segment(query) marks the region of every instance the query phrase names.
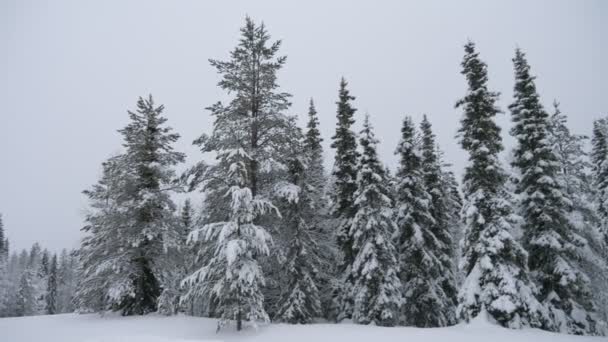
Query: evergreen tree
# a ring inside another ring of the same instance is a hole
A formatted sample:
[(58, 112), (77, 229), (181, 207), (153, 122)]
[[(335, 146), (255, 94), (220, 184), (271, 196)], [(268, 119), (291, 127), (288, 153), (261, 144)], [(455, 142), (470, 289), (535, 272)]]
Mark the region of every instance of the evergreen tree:
[(489, 320), (507, 327), (540, 326), (539, 312), (541, 307), (534, 297), (534, 287), (528, 277), (527, 254), (511, 234), (513, 222), (513, 215), (509, 196), (505, 189), (505, 174), (497, 156), (503, 148), (499, 128), (493, 119), (500, 111), (495, 104), (500, 94), (487, 90), (487, 66), (479, 57), (473, 42), (468, 42), (465, 46), (465, 54), (462, 64), (462, 74), (466, 77), (469, 89), (464, 98), (457, 102), (456, 107), (464, 110), (459, 135), (461, 145), (469, 154), (469, 163), (465, 169), (463, 184), (465, 221), (465, 231), (461, 269), (465, 276), (459, 295), (459, 306), (456, 312), (461, 319), (468, 321), (479, 315), (486, 315)]
[(74, 294), (76, 291), (76, 285), (77, 281), (76, 277), (77, 265), (76, 258), (68, 253), (67, 249), (63, 249), (60, 255), (58, 267), (57, 286), (57, 297), (56, 304), (58, 313), (66, 313), (74, 311)]
[(277, 210), (269, 199), (277, 181), (275, 171), (287, 169), (282, 159), (282, 153), (290, 138), (287, 134), (293, 120), (282, 113), (290, 107), (289, 94), (277, 91), (276, 75), (285, 63), (285, 57), (276, 57), (281, 41), (270, 43), (270, 37), (264, 25), (257, 25), (248, 17), (245, 25), (241, 30), (241, 38), (229, 61), (210, 60), (212, 64), (222, 76), (219, 86), (235, 97), (226, 106), (219, 102), (208, 108), (214, 118), (213, 132), (210, 136), (204, 135), (195, 142), (203, 152), (213, 152), (216, 156), (217, 164), (202, 168), (203, 191), (213, 197), (217, 195), (228, 196), (229, 201), (224, 200), (216, 204), (218, 215), (213, 214), (204, 226), (196, 229), (190, 236), (195, 240), (201, 239), (211, 244), (213, 253), (204, 266), (186, 278), (185, 284), (191, 287), (189, 293), (210, 298), (214, 303), (214, 314), (220, 317), (219, 329), (231, 320), (236, 321), (236, 330), (242, 330), (242, 321), (268, 321), (268, 315), (264, 308), (264, 298), (262, 289), (266, 281), (258, 258), (269, 255), (269, 245), (272, 240), (267, 228), (261, 224), (264, 217)]
[(38, 270), (40, 266), (42, 255), (42, 250), (40, 244), (37, 242), (35, 242), (30, 249), (29, 253), (27, 257), (27, 267), (31, 268), (33, 270)]
[(7, 260), (8, 259), (10, 252), (10, 246), (8, 238), (7, 237), (4, 241), (3, 247), (4, 251), (4, 256)]
[(112, 309), (121, 311), (123, 315), (145, 314), (156, 310), (158, 298), (165, 281), (163, 270), (169, 269), (165, 252), (178, 245), (179, 239), (176, 220), (173, 214), (175, 206), (170, 196), (174, 174), (172, 167), (184, 159), (184, 154), (173, 151), (172, 145), (180, 136), (171, 132), (171, 128), (164, 126), (167, 119), (162, 116), (163, 106), (156, 107), (151, 96), (147, 99), (139, 98), (136, 112), (129, 111), (130, 123), (120, 131), (124, 139), (125, 154), (109, 159), (104, 165), (104, 174), (100, 182), (90, 191), (85, 191), (94, 210), (87, 218), (87, 225), (84, 229), (88, 234), (83, 243), (81, 254), (84, 267), (84, 277), (80, 293), (84, 306), (94, 310)]
[(8, 246), (4, 237), (4, 228), (2, 219), (2, 215), (0, 212), (0, 317), (5, 317), (8, 315), (9, 305), (9, 280), (10, 282), (8, 271)]
[(539, 287), (539, 299), (549, 310), (550, 315), (557, 330), (577, 334), (596, 333), (597, 319), (595, 315), (587, 278), (577, 265), (577, 252), (584, 244), (584, 238), (575, 231), (567, 217), (567, 210), (572, 202), (566, 196), (556, 178), (558, 172), (559, 164), (548, 139), (549, 131), (549, 116), (542, 106), (524, 53), (517, 48), (514, 60), (515, 76), (514, 102), (509, 106), (514, 124), (511, 133), (517, 140), (518, 144), (514, 150), (514, 158), (513, 165), (520, 171), (520, 178), (517, 184), (517, 191), (520, 196), (525, 245), (530, 254), (529, 267), (534, 274)]
[[(186, 248), (188, 236), (191, 230), (193, 223), (193, 210), (191, 204), (190, 199), (186, 199), (180, 212), (178, 228), (177, 227), (179, 245), (167, 251), (166, 262), (170, 265), (168, 269), (164, 270), (166, 281), (159, 299), (158, 308), (158, 312), (167, 315), (172, 315), (177, 314), (180, 309), (180, 302), (183, 295), (181, 287), (181, 281), (192, 271), (191, 263), (192, 255), (191, 251)], [(182, 305), (187, 306), (187, 300)]]
[(2, 257), (8, 254), (8, 251), (6, 247), (5, 246), (5, 238), (4, 227), (3, 222), (2, 215), (0, 212), (0, 257)]
[(45, 298), (46, 302), (46, 313), (51, 315), (57, 313), (57, 256), (53, 254), (50, 264), (49, 269), (49, 273)]
[(308, 114), (308, 119), (304, 142), (304, 153), (308, 159), (306, 171), (306, 182), (309, 193), (312, 217), (310, 221), (311, 229), (314, 233), (319, 254), (317, 284), (319, 288), (323, 313), (326, 318), (331, 318), (335, 316), (330, 311), (332, 305), (333, 295), (332, 290), (335, 286), (336, 260), (337, 253), (335, 237), (336, 233), (332, 223), (326, 190), (328, 179), (325, 172), (323, 154), (322, 139), (320, 131), (318, 115), (313, 101), (311, 98)]
[[(293, 151), (289, 165), (290, 179), (278, 188), (278, 193), (287, 203), (280, 206), (283, 218), (283, 230), (287, 231), (286, 259), (283, 267), (282, 278), (286, 281), (281, 292), (276, 318), (280, 321), (303, 324), (312, 322), (313, 318), (321, 316), (321, 303), (318, 283), (320, 259), (318, 242), (322, 231), (315, 228), (317, 210), (321, 208), (320, 203), (315, 203), (315, 199), (319, 199), (319, 190), (308, 181), (315, 180), (307, 163), (319, 152), (317, 147), (320, 137), (315, 137), (309, 122), (309, 130), (306, 137), (311, 139), (305, 143), (309, 149), (296, 145)], [(295, 141), (303, 141), (301, 133), (291, 137)]]
[(431, 229), (435, 238), (438, 240), (434, 254), (443, 265), (442, 270), (438, 275), (443, 293), (446, 297), (442, 305), (442, 315), (445, 319), (442, 325), (450, 325), (456, 323), (455, 310), (457, 303), (457, 294), (453, 263), (454, 257), (453, 244), (453, 237), (449, 228), (450, 213), (446, 203), (447, 194), (444, 191), (442, 180), (442, 173), (440, 161), (437, 152), (437, 146), (431, 124), (428, 120), (425, 114), (420, 126), (421, 136), (422, 166), (424, 178), (424, 183), (428, 192), (431, 196), (431, 200), (429, 210), (434, 220)]
[(368, 115), (366, 116), (360, 140), (363, 151), (358, 168), (357, 183), (357, 189), (354, 195), (355, 212), (349, 233), (352, 238), (354, 255), (353, 263), (346, 268), (350, 270), (349, 281), (352, 285), (349, 294), (353, 304), (352, 318), (355, 322), (361, 324), (372, 324), (384, 326), (392, 326), (398, 323), (398, 309), (401, 303), (400, 286), (395, 248), (391, 241), (391, 236), (396, 229), (392, 216), (392, 204), (389, 197), (389, 190), (385, 188), (384, 170), (377, 156), (376, 146), (378, 142), (374, 136)]
[(384, 167), (385, 182), (385, 186), (389, 191), (389, 199), (390, 197), (392, 203), (396, 203), (397, 194), (396, 189), (397, 185), (397, 181), (395, 176), (392, 173), (390, 169), (386, 164)]
[(125, 236), (132, 246), (131, 261), (133, 265), (132, 272), (129, 276), (132, 282), (132, 294), (125, 294), (118, 305), (123, 314), (144, 314), (156, 310), (157, 302), (164, 279), (160, 278), (163, 269), (161, 261), (166, 260), (162, 252), (179, 244), (179, 237), (173, 215), (175, 208), (167, 189), (173, 180), (174, 174), (172, 167), (185, 159), (184, 154), (173, 151), (172, 144), (179, 140), (179, 134), (171, 132), (171, 128), (164, 126), (167, 120), (162, 115), (165, 106), (155, 107), (151, 94), (147, 99), (140, 98), (137, 104), (138, 111), (129, 113), (131, 121), (121, 132), (125, 141), (124, 145), (126, 149), (125, 158), (133, 175), (133, 199), (132, 208), (135, 219), (133, 223), (133, 232)]
[[(125, 192), (132, 187), (132, 181), (124, 161), (124, 156), (116, 156), (109, 159), (102, 164), (102, 178), (90, 189), (83, 192), (88, 198), (90, 203), (90, 211), (86, 216), (86, 224), (81, 230), (86, 234), (82, 241), (78, 254), (82, 268), (81, 278), (78, 284), (76, 299), (76, 306), (79, 312), (103, 311), (112, 309), (130, 289), (130, 279), (120, 271), (130, 270), (130, 258), (127, 252), (129, 248), (126, 239), (122, 238), (123, 231), (128, 231), (130, 221), (126, 212), (122, 209), (129, 197)], [(67, 259), (62, 258), (62, 274), (65, 270), (65, 263)]]
[(193, 217), (194, 215), (193, 210), (190, 199), (186, 199), (183, 208), (182, 207), (180, 218), (181, 218), (182, 228), (186, 231), (190, 232), (189, 231), (193, 224)]
[(30, 315), (36, 315), (44, 313), (44, 309), (45, 303), (44, 298), (46, 290), (46, 274), (48, 270), (48, 251), (43, 250), (41, 246), (38, 242), (35, 242), (30, 249), (26, 265), (21, 270), (27, 269), (30, 274), (28, 280), (32, 290), (34, 300), (33, 313)]
[(342, 77), (340, 85), (337, 113), (337, 123), (336, 132), (332, 139), (331, 147), (336, 149), (334, 167), (332, 173), (334, 179), (332, 200), (333, 204), (333, 215), (337, 221), (337, 245), (342, 254), (342, 259), (338, 268), (341, 277), (340, 284), (334, 289), (333, 304), (337, 320), (350, 317), (352, 309), (352, 303), (349, 298), (345, 298), (344, 294), (348, 293), (350, 284), (345, 281), (351, 272), (348, 268), (353, 262), (355, 253), (352, 238), (349, 233), (353, 218), (355, 214), (354, 195), (357, 188), (356, 182), (358, 157), (356, 136), (351, 127), (355, 122), (353, 117), (356, 110), (351, 103), (356, 97), (350, 95), (346, 80)]
[(587, 241), (579, 252), (578, 262), (582, 270), (589, 278), (594, 301), (603, 321), (606, 321), (608, 314), (608, 292), (604, 286), (608, 281), (608, 268), (605, 253), (606, 240), (602, 230), (601, 220), (596, 209), (593, 198), (595, 189), (592, 175), (589, 171), (592, 167), (586, 148), (587, 136), (572, 133), (567, 125), (567, 117), (560, 111), (558, 103), (554, 101), (554, 113), (550, 116), (548, 141), (557, 159), (559, 165), (556, 180), (571, 201), (567, 213), (568, 220), (577, 233)]
[(39, 270), (38, 271), (39, 277), (44, 278), (48, 276), (50, 268), (49, 267), (50, 259), (49, 261), (50, 255), (49, 251), (45, 248), (42, 252), (41, 257)]
[[(444, 206), (446, 207), (447, 222), (449, 222), (449, 227), (452, 237), (452, 248), (454, 260), (457, 260), (460, 254), (460, 241), (462, 241), (463, 235), (461, 213), (463, 205), (463, 200), (459, 190), (459, 185), (454, 174), (450, 169), (452, 165), (443, 161), (443, 152), (438, 149), (437, 154), (439, 158), (441, 167), (441, 187), (443, 195)], [(453, 273), (456, 279), (456, 284), (460, 284), (462, 280), (457, 268), (458, 263), (455, 261), (452, 263)]]
[(4, 317), (8, 316), (9, 312), (9, 293), (10, 281), (8, 269), (8, 260), (4, 257), (0, 255), (0, 317)]
[(37, 306), (37, 314), (44, 314), (46, 311), (46, 307), (47, 285), (49, 274), (50, 255), (49, 251), (45, 247), (41, 254), (40, 263), (38, 269), (34, 278), (34, 285), (36, 294)]
[(428, 327), (446, 326), (451, 319), (448, 315), (451, 305), (447, 304), (450, 300), (437, 279), (441, 279), (445, 270), (440, 257), (440, 246), (441, 242), (435, 235), (432, 229), (436, 223), (430, 211), (432, 196), (428, 193), (425, 184), (420, 138), (417, 134), (412, 118), (408, 116), (404, 119), (401, 131), (401, 139), (396, 151), (400, 158), (397, 174), (395, 217), (397, 229), (395, 233), (395, 243), (397, 247), (399, 274), (402, 286), (403, 303), (400, 314), (400, 323), (407, 326)]
[(323, 149), (321, 144), (323, 140), (319, 130), (319, 121), (313, 100), (311, 98), (309, 107), (307, 129), (305, 135), (303, 146), (303, 153), (307, 156), (306, 175), (306, 181), (311, 192), (311, 203), (314, 207), (314, 215), (312, 224), (315, 231), (321, 231), (325, 228), (324, 224), (327, 219), (327, 212), (324, 189), (327, 182), (323, 161)]
[(350, 103), (356, 98), (350, 95), (346, 80), (342, 78), (340, 85), (339, 97), (337, 115), (338, 120), (335, 134), (332, 138), (333, 141), (331, 147), (336, 149), (334, 169), (332, 173), (335, 178), (334, 213), (341, 221), (337, 233), (339, 246), (344, 254), (344, 265), (350, 265), (354, 257), (354, 252), (352, 248), (352, 241), (348, 234), (350, 223), (354, 215), (355, 208), (353, 196), (356, 190), (357, 165), (358, 159), (356, 136), (351, 127), (355, 122), (353, 117), (356, 110)]
[(608, 246), (608, 122), (605, 118), (594, 120), (593, 126), (592, 145), (591, 160), (593, 176), (593, 181), (595, 188), (595, 204), (598, 215), (600, 219), (600, 225), (604, 238), (604, 243)]
[(32, 279), (33, 275), (30, 269), (26, 269), (22, 274), (19, 283), (18, 291), (17, 295), (16, 308), (15, 316), (30, 316), (36, 314), (37, 309), (36, 306), (35, 290), (32, 284)]

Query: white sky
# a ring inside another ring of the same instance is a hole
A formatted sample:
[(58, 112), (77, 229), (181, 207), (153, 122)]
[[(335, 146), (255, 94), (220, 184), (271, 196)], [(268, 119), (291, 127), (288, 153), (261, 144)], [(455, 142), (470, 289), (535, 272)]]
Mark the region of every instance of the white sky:
[[(121, 139), (116, 130), (127, 124), (126, 110), (134, 108), (138, 96), (152, 93), (158, 103), (165, 103), (169, 124), (183, 136), (176, 148), (188, 154), (188, 165), (201, 158), (191, 142), (202, 133), (210, 131), (210, 119), (204, 108), (225, 96), (215, 87), (219, 77), (207, 62), (208, 58), (225, 59), (235, 45), (246, 14), (265, 22), (273, 38), (283, 40), (282, 53), (288, 55), (287, 65), (278, 77), (283, 89), (294, 95), (292, 113), (305, 117), (309, 97), (315, 98), (320, 117), (328, 164), (334, 159), (328, 145), (335, 126), (335, 104), (340, 76), (345, 76), (356, 99), (357, 120), (369, 111), (381, 142), (380, 155), (392, 168), (396, 163), (394, 152), (403, 116), (408, 113), (418, 121), (427, 112), (443, 149), (459, 174), (467, 158), (454, 138), (461, 113), (452, 107), (465, 92), (465, 81), (459, 70), (464, 44), (470, 37), (489, 66), (491, 88), (502, 93), (500, 104), (504, 111), (511, 100), (513, 77), (511, 59), (517, 45), (526, 52), (546, 107), (557, 97), (575, 132), (590, 133), (592, 120), (608, 112), (608, 1), (599, 1), (267, 1), (59, 1), (0, 0), (0, 209), (13, 248), (29, 247), (35, 240), (52, 249), (77, 246), (86, 201), (81, 191), (95, 183), (100, 173), (100, 162), (121, 149)], [(508, 131), (508, 114), (499, 118), (505, 135)]]

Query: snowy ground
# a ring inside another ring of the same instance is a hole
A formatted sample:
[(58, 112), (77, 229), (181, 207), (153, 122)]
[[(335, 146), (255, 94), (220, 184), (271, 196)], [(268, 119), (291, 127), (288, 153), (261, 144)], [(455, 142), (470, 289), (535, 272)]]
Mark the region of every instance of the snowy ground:
[(237, 334), (231, 327), (216, 335), (216, 320), (183, 316), (167, 317), (153, 315), (142, 317), (131, 317), (65, 314), (63, 315), (0, 319), (0, 341), (5, 342), (179, 342), (212, 341), (316, 342), (327, 341), (347, 341), (351, 342), (364, 341), (383, 342), (388, 341), (411, 342), (562, 342), (606, 341), (602, 338), (561, 335), (535, 330), (527, 330), (519, 331), (500, 328), (481, 321), (470, 324), (446, 328), (427, 329), (407, 328), (386, 328), (345, 324), (336, 325), (328, 324), (319, 324), (303, 326), (276, 324), (261, 327), (256, 330), (250, 329)]

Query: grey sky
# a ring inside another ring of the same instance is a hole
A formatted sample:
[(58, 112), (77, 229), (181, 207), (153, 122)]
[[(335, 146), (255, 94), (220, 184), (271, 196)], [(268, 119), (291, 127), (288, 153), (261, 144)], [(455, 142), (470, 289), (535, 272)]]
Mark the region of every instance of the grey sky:
[[(288, 56), (287, 65), (278, 78), (284, 90), (294, 94), (292, 112), (304, 117), (309, 97), (314, 97), (319, 112), (329, 165), (334, 154), (328, 147), (335, 123), (335, 108), (339, 79), (344, 74), (355, 97), (359, 120), (368, 111), (381, 141), (380, 156), (393, 167), (397, 159), (393, 156), (403, 115), (410, 114), (418, 121), (427, 112), (446, 156), (459, 174), (467, 158), (453, 139), (461, 113), (452, 107), (465, 90), (465, 79), (459, 74), (464, 42), (469, 38), (475, 41), (483, 59), (489, 64), (491, 88), (502, 93), (500, 105), (504, 110), (511, 99), (513, 81), (511, 58), (517, 45), (526, 51), (544, 102), (548, 106), (557, 97), (575, 132), (590, 133), (592, 119), (608, 112), (608, 2), (602, 1), (308, 1), (50, 1), (2, 0), (0, 6), (0, 207), (13, 248), (24, 248), (37, 240), (52, 249), (77, 246), (86, 200), (80, 192), (97, 181), (102, 160), (120, 150), (121, 138), (116, 131), (127, 123), (126, 109), (133, 109), (138, 96), (152, 93), (157, 102), (165, 104), (169, 124), (183, 136), (176, 148), (187, 153), (190, 165), (201, 156), (190, 143), (203, 132), (209, 132), (211, 120), (204, 108), (224, 96), (216, 86), (218, 79), (207, 58), (225, 59), (236, 43), (246, 14), (265, 22), (274, 39), (283, 39), (282, 52)], [(506, 134), (509, 116), (505, 115), (499, 119)]]

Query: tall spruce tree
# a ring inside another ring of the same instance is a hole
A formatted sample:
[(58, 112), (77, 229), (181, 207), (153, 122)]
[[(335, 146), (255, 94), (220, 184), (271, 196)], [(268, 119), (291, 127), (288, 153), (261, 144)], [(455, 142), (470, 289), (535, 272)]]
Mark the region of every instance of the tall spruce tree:
[(593, 124), (592, 145), (591, 158), (593, 181), (595, 188), (594, 200), (596, 208), (600, 221), (600, 226), (604, 238), (604, 242), (608, 247), (608, 121), (605, 117), (600, 119), (595, 120)]
[(357, 188), (356, 182), (358, 157), (356, 137), (355, 132), (351, 129), (354, 122), (354, 114), (356, 110), (351, 103), (355, 98), (348, 89), (346, 80), (342, 78), (340, 83), (339, 98), (337, 105), (337, 125), (335, 134), (332, 138), (331, 147), (335, 149), (335, 159), (332, 174), (334, 180), (332, 201), (333, 201), (332, 214), (337, 221), (336, 236), (336, 242), (342, 256), (337, 272), (338, 272), (339, 283), (334, 290), (333, 303), (336, 319), (340, 320), (351, 316), (352, 308), (352, 302), (345, 294), (349, 292), (349, 288), (351, 284), (347, 283), (348, 275), (352, 272), (349, 268), (353, 263), (356, 252), (353, 248), (353, 241), (349, 233), (353, 218), (355, 214), (354, 194)]
[(395, 247), (390, 239), (396, 228), (393, 218), (392, 204), (389, 195), (390, 191), (385, 187), (384, 168), (378, 159), (376, 146), (378, 142), (373, 133), (371, 124), (367, 115), (361, 133), (360, 144), (363, 150), (358, 167), (357, 183), (357, 189), (354, 195), (355, 213), (353, 217), (349, 234), (352, 238), (354, 255), (353, 263), (347, 268), (350, 272), (349, 281), (352, 285), (348, 291), (353, 304), (352, 318), (357, 324), (372, 324), (384, 326), (392, 326), (398, 323), (398, 310), (401, 303), (401, 286), (398, 276), (398, 270)]
[(567, 116), (561, 112), (558, 102), (554, 102), (554, 113), (550, 116), (548, 141), (557, 159), (559, 165), (556, 180), (571, 201), (571, 205), (568, 206), (567, 217), (571, 225), (586, 242), (579, 251), (577, 260), (585, 274), (590, 277), (590, 283), (596, 308), (601, 315), (601, 319), (605, 322), (608, 315), (608, 292), (605, 285), (608, 281), (608, 266), (605, 251), (606, 241), (602, 229), (601, 220), (595, 207), (593, 174), (588, 171), (592, 169), (592, 164), (586, 151), (587, 136), (572, 133), (567, 124)]
[(441, 187), (443, 195), (442, 199), (446, 208), (446, 214), (448, 219), (450, 232), (452, 236), (452, 248), (454, 260), (452, 263), (453, 273), (456, 279), (456, 284), (460, 284), (461, 280), (461, 276), (458, 270), (458, 263), (460, 252), (460, 242), (463, 236), (461, 213), (463, 205), (463, 201), (458, 182), (452, 170), (450, 168), (453, 166), (445, 161), (443, 152), (437, 147), (437, 153), (441, 167)]
[(9, 284), (8, 259), (8, 247), (5, 242), (4, 233), (4, 228), (2, 219), (2, 215), (0, 212), (0, 317), (5, 317), (8, 315), (9, 305), (9, 290), (10, 284)]
[(37, 314), (35, 291), (32, 281), (34, 275), (30, 268), (28, 268), (23, 271), (19, 281), (18, 292), (16, 298), (15, 316), (31, 316)]
[(461, 269), (465, 276), (459, 295), (459, 306), (456, 314), (463, 320), (468, 321), (479, 315), (486, 315), (489, 320), (506, 327), (538, 326), (541, 324), (539, 312), (541, 308), (534, 295), (534, 285), (528, 277), (527, 253), (511, 234), (513, 222), (513, 214), (509, 196), (505, 189), (506, 177), (498, 158), (498, 154), (503, 148), (499, 128), (493, 119), (500, 111), (496, 104), (499, 94), (487, 89), (487, 67), (475, 50), (475, 44), (469, 41), (465, 46), (465, 54), (462, 64), (462, 74), (467, 78), (468, 90), (465, 96), (455, 106), (463, 110), (459, 135), (461, 145), (469, 154), (469, 163), (465, 169), (463, 182), (465, 222), (465, 232), (461, 264)]
[(310, 182), (315, 180), (311, 166), (312, 157), (319, 153), (316, 147), (320, 137), (312, 132), (317, 127), (310, 128), (310, 121), (309, 128), (306, 144), (300, 130), (294, 130), (295, 136), (292, 136), (293, 141), (301, 143), (295, 145), (290, 154), (289, 171), (290, 177), (285, 183), (280, 185), (277, 190), (279, 196), (283, 198), (285, 203), (280, 206), (283, 219), (283, 234), (288, 242), (285, 251), (286, 259), (282, 267), (283, 286), (278, 304), (278, 310), (275, 318), (280, 321), (303, 324), (312, 322), (313, 318), (321, 316), (321, 305), (319, 283), (319, 268), (321, 264), (321, 258), (319, 245), (322, 241), (323, 231), (318, 229), (317, 211), (322, 207), (322, 203), (314, 202), (323, 198), (318, 195), (319, 190)]
[[(86, 223), (82, 230), (85, 234), (78, 252), (79, 261), (82, 266), (81, 278), (76, 291), (76, 307), (79, 312), (98, 312), (112, 309), (121, 298), (121, 293), (126, 292), (130, 287), (130, 280), (121, 273), (114, 270), (129, 269), (130, 262), (128, 253), (107, 253), (113, 251), (127, 250), (126, 240), (121, 237), (121, 232), (128, 229), (128, 217), (121, 209), (129, 197), (123, 192), (132, 186), (130, 176), (124, 163), (124, 156), (115, 156), (102, 163), (102, 175), (99, 181), (90, 189), (83, 192), (88, 197), (90, 209), (85, 218)], [(67, 251), (62, 257), (62, 266), (67, 265)], [(65, 292), (62, 297), (65, 301)]]
[(326, 229), (324, 226), (327, 219), (327, 211), (325, 197), (325, 186), (327, 182), (323, 160), (323, 149), (321, 144), (323, 140), (319, 128), (319, 121), (317, 112), (312, 98), (309, 106), (307, 128), (305, 134), (303, 145), (303, 151), (307, 158), (307, 165), (306, 170), (308, 186), (312, 192), (311, 194), (313, 205), (315, 206), (313, 222), (314, 230), (319, 231)]
[(104, 173), (100, 182), (85, 194), (89, 197), (93, 211), (87, 217), (87, 224), (83, 230), (87, 233), (81, 251), (81, 261), (84, 267), (84, 276), (79, 293), (83, 310), (101, 310), (108, 309), (119, 310), (124, 315), (139, 315), (157, 311), (158, 298), (165, 281), (171, 281), (164, 276), (163, 271), (169, 268), (165, 252), (179, 244), (178, 225), (174, 216), (175, 206), (171, 198), (174, 176), (173, 167), (184, 160), (184, 155), (173, 150), (172, 144), (179, 139), (179, 135), (171, 132), (171, 128), (166, 126), (167, 119), (162, 116), (163, 105), (156, 107), (151, 97), (138, 99), (136, 112), (129, 111), (130, 123), (119, 131), (124, 137), (125, 154), (110, 159), (104, 166)]
[(348, 234), (350, 227), (350, 222), (354, 214), (355, 209), (353, 196), (356, 190), (357, 165), (358, 159), (356, 136), (351, 127), (354, 123), (354, 114), (357, 110), (352, 107), (351, 101), (355, 99), (347, 88), (348, 83), (342, 78), (340, 85), (337, 115), (337, 123), (336, 132), (332, 139), (331, 147), (336, 150), (334, 168), (332, 172), (335, 179), (334, 214), (340, 220), (337, 233), (339, 247), (342, 251), (344, 255), (344, 265), (350, 265), (354, 257), (354, 253), (352, 247), (352, 240)]
[(63, 249), (60, 254), (58, 268), (57, 285), (58, 283), (57, 296), (57, 307), (58, 313), (64, 313), (73, 312), (75, 308), (74, 301), (76, 286), (78, 281), (77, 276), (80, 272), (76, 256), (68, 253), (67, 249)]
[(568, 208), (572, 203), (564, 193), (557, 179), (559, 164), (548, 139), (549, 131), (549, 115), (542, 106), (524, 53), (518, 48), (513, 60), (515, 73), (514, 102), (509, 106), (514, 125), (510, 133), (518, 140), (514, 152), (513, 165), (520, 173), (517, 185), (517, 191), (520, 197), (520, 209), (523, 219), (524, 243), (530, 255), (529, 266), (539, 287), (538, 299), (547, 307), (555, 330), (576, 334), (593, 334), (597, 332), (596, 326), (597, 320), (587, 278), (576, 262), (578, 251), (584, 244), (584, 238), (577, 233), (567, 218)]
[(58, 273), (57, 275), (58, 268), (57, 260), (57, 256), (58, 255), (54, 254), (50, 261), (49, 268), (49, 273), (47, 281), (46, 296), (45, 295), (46, 305), (45, 310), (46, 314), (52, 315), (57, 313), (57, 285), (58, 287), (57, 279)]
[(221, 201), (216, 204), (218, 215), (210, 215), (204, 226), (196, 229), (191, 235), (194, 240), (201, 238), (211, 244), (213, 253), (204, 266), (186, 278), (185, 284), (191, 287), (190, 293), (207, 294), (214, 302), (215, 315), (220, 317), (218, 329), (231, 321), (236, 321), (236, 330), (242, 330), (242, 321), (268, 321), (268, 315), (264, 307), (264, 297), (262, 291), (265, 279), (259, 258), (269, 255), (271, 239), (267, 226), (262, 225), (267, 214), (277, 211), (270, 199), (277, 180), (275, 171), (287, 169), (281, 154), (290, 141), (288, 134), (292, 119), (283, 113), (289, 108), (289, 94), (278, 91), (277, 73), (284, 65), (286, 57), (277, 57), (281, 41), (270, 43), (270, 37), (264, 25), (257, 25), (247, 16), (245, 25), (241, 30), (241, 38), (228, 61), (210, 60), (222, 78), (219, 83), (220, 88), (235, 96), (227, 106), (219, 102), (208, 108), (215, 120), (212, 135), (204, 135), (195, 142), (203, 152), (215, 153), (217, 161), (216, 165), (202, 166), (203, 190), (212, 197), (216, 194), (228, 197), (229, 201)]
[(439, 282), (447, 301), (442, 303), (442, 315), (445, 319), (442, 325), (450, 325), (456, 323), (455, 310), (457, 303), (457, 292), (453, 261), (454, 260), (453, 239), (449, 224), (450, 217), (450, 213), (446, 203), (447, 194), (444, 192), (444, 188), (442, 182), (442, 171), (439, 157), (437, 153), (437, 146), (431, 124), (425, 114), (420, 126), (421, 136), (422, 167), (426, 189), (431, 196), (431, 200), (429, 209), (434, 221), (431, 227), (434, 237), (438, 239), (438, 243), (434, 254), (443, 265), (442, 270), (438, 277)]
[(131, 232), (125, 236), (132, 246), (131, 252), (132, 272), (129, 276), (132, 282), (132, 293), (123, 297), (119, 306), (124, 314), (143, 314), (157, 310), (157, 302), (164, 282), (171, 279), (163, 279), (162, 272), (166, 269), (164, 252), (179, 245), (178, 225), (174, 217), (175, 205), (170, 197), (174, 175), (173, 166), (184, 161), (184, 154), (174, 151), (172, 146), (179, 138), (179, 134), (173, 133), (170, 127), (165, 126), (167, 119), (161, 115), (165, 106), (155, 107), (151, 94), (147, 99), (140, 98), (137, 103), (138, 111), (129, 113), (131, 121), (121, 132), (125, 140), (124, 147), (126, 148), (125, 159), (133, 175), (133, 200), (131, 209), (135, 218)]
[(305, 134), (304, 145), (305, 154), (308, 158), (307, 169), (307, 182), (310, 192), (312, 211), (313, 214), (311, 224), (317, 238), (318, 251), (320, 259), (319, 260), (317, 284), (320, 290), (321, 304), (323, 310), (322, 315), (327, 318), (332, 318), (330, 311), (332, 304), (332, 289), (334, 286), (336, 267), (335, 261), (337, 253), (334, 228), (331, 222), (331, 218), (328, 197), (326, 193), (326, 188), (328, 180), (325, 171), (323, 155), (322, 139), (319, 127), (319, 118), (313, 101), (311, 98), (308, 113), (308, 120)]
[(158, 301), (158, 312), (167, 315), (175, 315), (182, 309), (186, 309), (190, 312), (192, 311), (191, 302), (182, 299), (184, 295), (181, 283), (184, 278), (193, 271), (192, 262), (193, 257), (191, 249), (187, 248), (188, 236), (191, 230), (193, 223), (193, 210), (191, 204), (190, 199), (186, 199), (183, 206), (180, 211), (176, 228), (177, 233), (178, 245), (168, 249), (166, 253), (165, 260), (169, 267), (163, 270), (164, 276), (167, 280), (163, 285), (163, 289)]
[(8, 251), (5, 245), (5, 236), (3, 220), (1, 212), (0, 214), (0, 258), (3, 257), (8, 254)]
[(404, 119), (401, 131), (401, 139), (395, 153), (401, 157), (396, 175), (396, 190), (395, 219), (397, 228), (394, 235), (398, 256), (399, 276), (402, 285), (401, 290), (404, 299), (400, 314), (400, 323), (407, 326), (426, 327), (446, 326), (453, 321), (453, 304), (438, 280), (442, 278), (446, 270), (440, 257), (441, 253), (440, 246), (442, 242), (434, 233), (433, 229), (435, 221), (429, 208), (432, 204), (432, 197), (427, 190), (425, 184), (420, 137), (417, 133), (413, 120), (409, 116)]

